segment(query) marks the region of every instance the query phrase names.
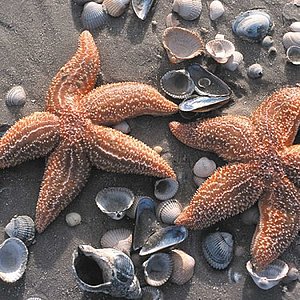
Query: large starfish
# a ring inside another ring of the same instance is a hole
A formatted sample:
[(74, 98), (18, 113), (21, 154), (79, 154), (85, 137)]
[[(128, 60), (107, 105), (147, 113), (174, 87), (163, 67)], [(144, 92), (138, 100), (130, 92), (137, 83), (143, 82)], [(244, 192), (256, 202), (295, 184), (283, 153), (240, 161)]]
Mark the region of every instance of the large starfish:
[(201, 229), (209, 226), (221, 220), (242, 212), (259, 200), (260, 220), (253, 238), (251, 249), (252, 263), (257, 270), (261, 270), (280, 255), (289, 245), (297, 234), (300, 228), (300, 145), (292, 145), (300, 124), (300, 87), (292, 87), (279, 90), (266, 99), (262, 103), (250, 117), (238, 116), (224, 116), (187, 124), (181, 124), (177, 122), (170, 122), (170, 128), (173, 134), (183, 143), (194, 148), (214, 152), (229, 162), (230, 164), (218, 169), (214, 173), (196, 192), (189, 205), (176, 220), (176, 224), (182, 224), (193, 229)]
[(93, 89), (95, 84), (100, 65), (99, 53), (92, 36), (87, 30), (80, 35), (78, 50), (68, 63), (63, 66), (52, 81), (46, 97), (46, 107), (45, 112), (36, 112), (20, 120), (12, 126), (0, 141), (0, 168), (12, 167), (29, 159), (33, 159), (44, 156), (51, 152), (47, 164), (36, 208), (36, 230), (41, 233), (78, 194), (86, 183), (92, 166), (107, 171), (113, 172), (142, 174), (160, 177), (175, 177), (175, 173), (169, 165), (153, 150), (140, 141), (109, 127), (103, 126), (115, 124), (125, 119), (145, 114), (156, 115), (167, 115), (177, 112), (177, 106), (160, 95), (157, 90), (146, 84), (131, 82), (109, 84)]

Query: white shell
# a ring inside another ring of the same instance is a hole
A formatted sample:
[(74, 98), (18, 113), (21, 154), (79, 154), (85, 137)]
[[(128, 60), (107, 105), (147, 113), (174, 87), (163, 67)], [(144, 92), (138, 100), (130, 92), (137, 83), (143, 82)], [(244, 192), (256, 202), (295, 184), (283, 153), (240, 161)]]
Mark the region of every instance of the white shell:
[(300, 22), (295, 22), (291, 24), (290, 27), (291, 31), (296, 32), (300, 32)]
[(160, 219), (163, 223), (168, 224), (174, 224), (174, 222), (179, 215), (182, 211), (183, 208), (179, 201), (175, 199), (169, 199), (159, 204), (156, 209), (156, 214), (159, 220)]
[(172, 178), (162, 178), (164, 179), (157, 180), (155, 183), (154, 190), (154, 194), (157, 199), (162, 201), (170, 199), (174, 197), (178, 190), (179, 186), (179, 185), (178, 181)]
[(125, 11), (130, 1), (131, 0), (104, 0), (103, 3), (103, 5), (107, 11), (108, 14), (113, 17), (118, 17), (122, 15)]
[(287, 49), (292, 46), (300, 46), (300, 32), (287, 32), (283, 37), (283, 43), (285, 48)]
[(224, 65), (225, 68), (230, 71), (235, 71), (242, 62), (243, 60), (243, 54), (237, 51), (234, 51), (232, 55), (233, 56), (230, 56), (228, 60)]
[(251, 78), (254, 79), (261, 78), (263, 75), (263, 69), (261, 65), (259, 64), (252, 64), (252, 65), (248, 67), (247, 71), (247, 75)]
[(202, 9), (202, 4), (201, 0), (174, 0), (172, 10), (177, 13), (184, 19), (187, 20), (194, 20), (200, 16)]
[(210, 5), (209, 10), (210, 19), (213, 21), (220, 17), (224, 14), (225, 10), (223, 5), (222, 2), (221, 2), (217, 0), (213, 0)]
[(292, 46), (288, 48), (287, 51), (286, 56), (287, 54), (287, 58), (292, 64), (296, 65), (300, 65), (300, 46)]
[(213, 174), (213, 173), (216, 169), (216, 163), (212, 160), (211, 160), (206, 157), (202, 157), (196, 162), (194, 166), (193, 171), (196, 176), (204, 178), (208, 177)]
[(122, 132), (122, 133), (126, 134), (130, 133), (131, 129), (129, 125), (126, 121), (123, 121), (113, 126), (113, 128), (117, 130)]
[(68, 213), (65, 218), (67, 224), (71, 227), (73, 227), (80, 224), (81, 222), (81, 218), (80, 214), (79, 214), (75, 212), (70, 212), (72, 213)]
[(25, 104), (26, 100), (26, 94), (24, 88), (21, 86), (15, 86), (12, 88), (7, 92), (5, 100), (6, 100), (6, 105), (9, 106), (21, 106)]
[(84, 28), (91, 30), (105, 25), (107, 22), (108, 16), (102, 4), (98, 4), (94, 2), (89, 2), (84, 5), (84, 7), (81, 16), (81, 20)]
[(216, 61), (219, 63), (226, 63), (231, 55), (234, 53), (235, 49), (234, 44), (228, 40), (224, 39), (216, 39), (209, 41), (206, 45), (206, 49), (207, 51), (214, 59)]

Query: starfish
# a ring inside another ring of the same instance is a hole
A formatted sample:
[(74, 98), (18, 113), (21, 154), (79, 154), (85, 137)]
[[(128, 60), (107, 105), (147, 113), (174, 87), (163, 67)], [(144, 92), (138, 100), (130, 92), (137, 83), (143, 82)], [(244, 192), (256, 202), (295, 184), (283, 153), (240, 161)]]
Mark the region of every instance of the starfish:
[(46, 107), (44, 112), (36, 112), (16, 122), (7, 132), (0, 141), (0, 168), (6, 168), (14, 166), (27, 160), (49, 155), (37, 203), (35, 224), (37, 230), (40, 234), (79, 193), (86, 183), (92, 166), (106, 171), (113, 172), (143, 174), (151, 176), (176, 178), (175, 174), (171, 167), (153, 150), (140, 141), (107, 126), (117, 123), (125, 119), (146, 114), (153, 115), (168, 115), (177, 112), (177, 105), (163, 97), (157, 90), (146, 84), (131, 82), (108, 84), (95, 88), (96, 77), (100, 67), (100, 60), (98, 51), (92, 36), (87, 30), (80, 35), (78, 48), (73, 57), (62, 67), (54, 78), (49, 88), (46, 98)]
[(221, 220), (245, 211), (259, 200), (260, 220), (253, 237), (251, 248), (251, 262), (256, 270), (262, 270), (282, 253), (290, 244), (297, 234), (300, 228), (300, 145), (292, 145), (300, 123), (300, 87), (287, 87), (279, 90), (263, 101), (250, 117), (229, 115), (200, 121), (188, 124), (181, 124), (177, 122), (170, 122), (170, 128), (175, 137), (188, 146), (206, 151), (214, 152), (229, 162), (229, 164), (216, 170), (195, 193), (190, 203), (176, 219), (176, 224), (184, 225), (192, 229), (201, 229), (209, 226)]

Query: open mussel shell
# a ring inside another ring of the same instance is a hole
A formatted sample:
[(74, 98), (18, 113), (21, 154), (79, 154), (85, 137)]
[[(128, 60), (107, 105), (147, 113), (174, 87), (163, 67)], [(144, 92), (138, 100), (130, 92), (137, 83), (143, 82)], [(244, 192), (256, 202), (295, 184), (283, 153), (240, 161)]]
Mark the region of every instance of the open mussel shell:
[(145, 20), (153, 4), (154, 0), (131, 0), (133, 9), (137, 17), (142, 20)]
[(100, 191), (97, 195), (95, 201), (100, 210), (109, 216), (113, 219), (118, 220), (122, 219), (125, 215), (126, 210), (130, 208), (133, 203), (134, 199), (134, 195), (132, 191), (126, 188), (120, 187), (109, 187), (111, 188), (106, 188)]
[(170, 199), (160, 203), (157, 207), (156, 212), (158, 219), (162, 222), (166, 224), (174, 224), (175, 219), (177, 218), (182, 211), (183, 208), (179, 201), (175, 199)]
[(21, 240), (27, 245), (28, 245), (34, 240), (35, 234), (35, 228), (34, 221), (29, 216), (23, 215), (25, 216), (21, 216), (13, 217), (7, 225), (6, 224), (5, 230), (6, 234), (10, 237), (15, 237)]
[(96, 249), (88, 245), (80, 245), (73, 253), (73, 257), (72, 268), (77, 281), (81, 289), (88, 292), (96, 292), (108, 294), (114, 297), (123, 297), (129, 299), (137, 299), (141, 297), (141, 290), (139, 282), (135, 274), (134, 266), (130, 258), (122, 252), (112, 248)]
[(103, 5), (93, 2), (89, 2), (84, 5), (84, 7), (81, 16), (81, 20), (84, 28), (89, 29), (87, 30), (92, 30), (99, 27), (102, 27), (107, 24), (108, 18), (108, 16), (105, 9)]
[(188, 233), (187, 229), (183, 226), (168, 226), (157, 231), (149, 237), (145, 244), (143, 246), (139, 253), (142, 256), (151, 254), (159, 251), (165, 249), (169, 248), (182, 242), (187, 238), (188, 234)]
[(0, 279), (11, 284), (21, 278), (25, 271), (28, 258), (28, 251), (26, 245), (18, 238), (13, 237), (5, 240), (0, 246)]
[(189, 74), (186, 70), (171, 70), (164, 74), (161, 79), (160, 82), (161, 87), (164, 92), (170, 96), (177, 99), (183, 99), (189, 96), (194, 92), (195, 86), (195, 85)]
[(263, 270), (261, 272), (257, 272), (257, 274), (253, 269), (253, 267), (250, 261), (247, 262), (246, 267), (247, 270), (255, 283), (258, 287), (262, 289), (267, 290), (273, 287), (279, 283), (288, 273), (289, 269), (288, 265), (283, 261), (276, 259)]
[(164, 178), (159, 180), (158, 179), (155, 183), (154, 188), (154, 194), (157, 199), (162, 201), (170, 199), (173, 197), (174, 197), (178, 190), (179, 186), (179, 185), (178, 181), (172, 178)]
[(293, 64), (296, 65), (300, 65), (300, 47), (296, 46), (292, 46), (288, 48), (286, 55), (287, 55), (287, 59)]
[(200, 15), (202, 10), (202, 4), (201, 0), (174, 0), (172, 8), (174, 12), (175, 12), (183, 18), (183, 19), (188, 20), (193, 20), (197, 19)]
[(225, 269), (230, 263), (232, 259), (233, 255), (233, 238), (231, 234), (226, 232), (216, 232), (208, 235), (204, 240), (202, 244), (202, 248), (204, 256), (209, 264), (216, 269)]
[(22, 106), (25, 104), (26, 100), (26, 94), (24, 88), (21, 86), (14, 86), (14, 87), (10, 89), (7, 93), (5, 98), (6, 102), (6, 105), (11, 107), (12, 106)]
[(155, 287), (151, 286), (146, 286), (142, 288), (142, 300), (164, 300), (164, 296), (162, 291), (159, 289)]
[(273, 23), (271, 19), (270, 15), (263, 11), (259, 10), (251, 10), (244, 12), (237, 16), (234, 21), (232, 25), (232, 29), (234, 33), (238, 36), (243, 39), (254, 41), (260, 41), (269, 33), (273, 26)]

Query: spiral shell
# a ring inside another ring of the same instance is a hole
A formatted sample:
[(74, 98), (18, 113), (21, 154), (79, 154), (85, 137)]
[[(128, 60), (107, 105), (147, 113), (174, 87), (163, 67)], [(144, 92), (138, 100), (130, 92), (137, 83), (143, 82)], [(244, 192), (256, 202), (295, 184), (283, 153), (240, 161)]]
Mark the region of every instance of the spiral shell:
[(255, 79), (261, 78), (263, 75), (263, 69), (261, 65), (259, 64), (252, 64), (252, 65), (248, 67), (247, 72), (247, 74), (250, 78)]
[(193, 168), (193, 172), (196, 176), (204, 178), (211, 176), (216, 169), (216, 167), (217, 167), (215, 162), (206, 157), (202, 157), (196, 162)]
[(160, 203), (157, 207), (156, 212), (158, 219), (160, 219), (163, 223), (168, 224), (174, 224), (175, 219), (176, 219), (181, 212), (183, 208), (179, 201), (175, 199), (170, 199)]
[(228, 60), (230, 56), (232, 56), (235, 50), (234, 44), (228, 40), (224, 39), (216, 39), (209, 41), (206, 45), (206, 50), (213, 58), (213, 59), (219, 63), (226, 63)]
[(292, 46), (296, 46), (300, 47), (300, 32), (289, 32), (285, 34), (284, 34), (283, 38), (283, 42), (285, 49), (287, 49)]
[(107, 23), (108, 17), (103, 5), (93, 2), (89, 2), (84, 5), (83, 11), (81, 16), (81, 20), (84, 28), (90, 30), (103, 26)]
[(14, 87), (10, 89), (7, 93), (5, 99), (7, 107), (8, 106), (22, 106), (25, 104), (26, 100), (26, 94), (24, 88), (21, 86), (14, 86)]
[(179, 185), (178, 181), (172, 178), (162, 178), (164, 179), (157, 180), (155, 183), (154, 190), (154, 194), (157, 199), (162, 201), (170, 199), (173, 197), (174, 197), (178, 190), (179, 186)]
[(202, 4), (201, 0), (174, 0), (172, 10), (177, 13), (184, 19), (187, 20), (194, 20), (200, 16), (202, 9)]
[(272, 46), (274, 42), (272, 36), (267, 35), (262, 41), (261, 44), (263, 47), (268, 48)]
[(223, 15), (225, 11), (224, 7), (221, 1), (215, 0), (213, 1), (212, 1), (210, 5), (209, 10), (210, 19), (213, 21), (217, 19)]
[(103, 5), (107, 11), (108, 14), (113, 17), (118, 17), (122, 15), (125, 11), (130, 1), (131, 0), (104, 0), (103, 3)]

